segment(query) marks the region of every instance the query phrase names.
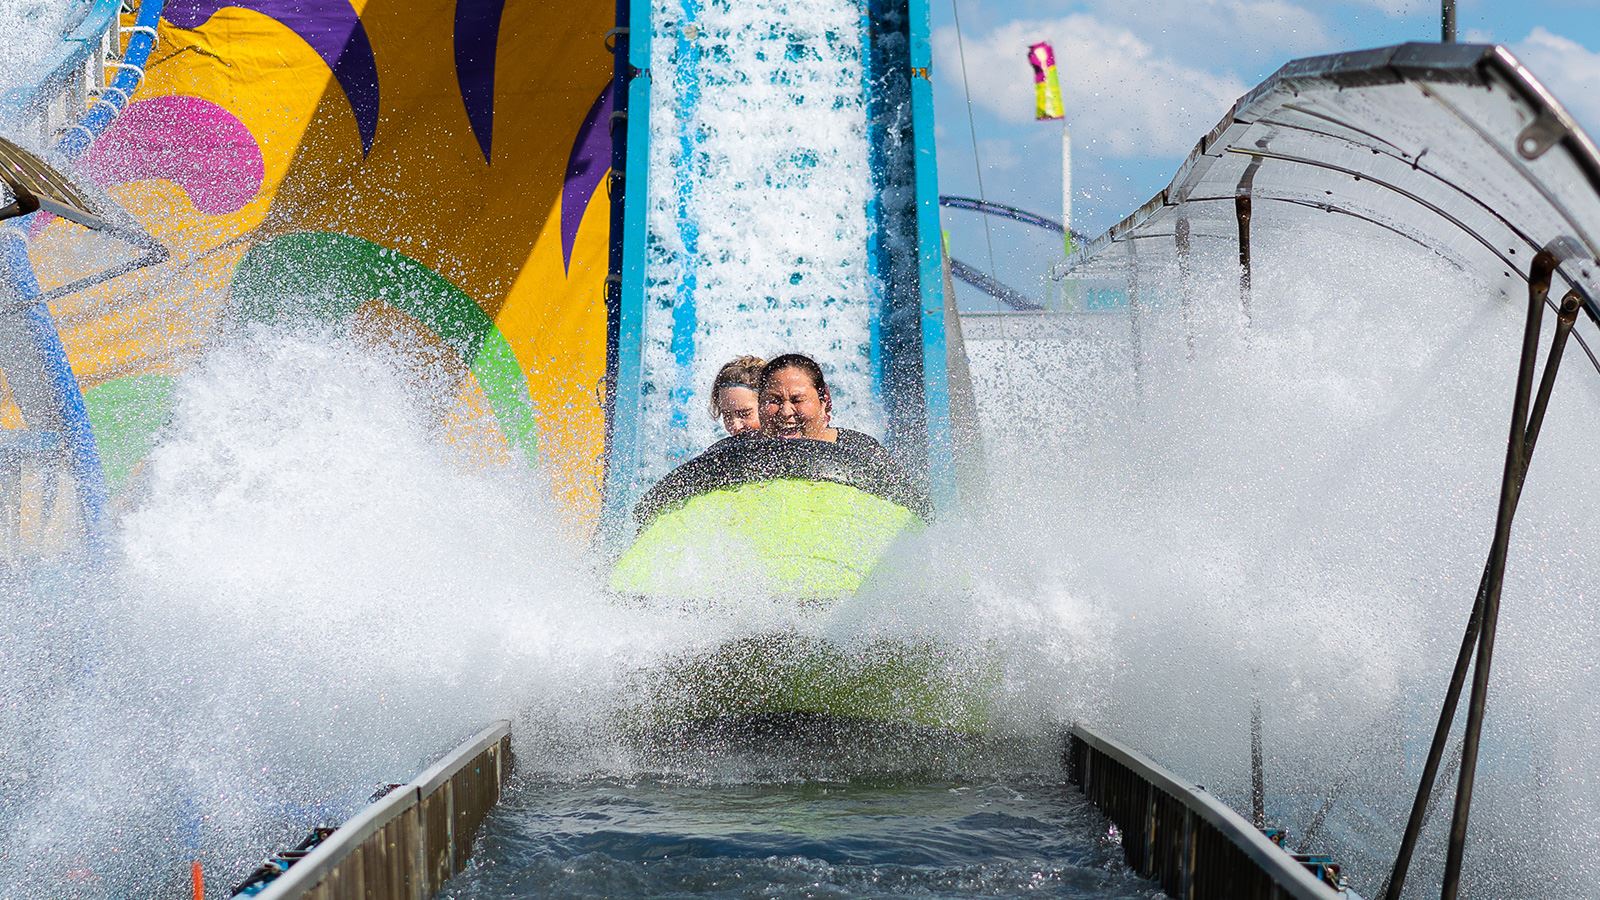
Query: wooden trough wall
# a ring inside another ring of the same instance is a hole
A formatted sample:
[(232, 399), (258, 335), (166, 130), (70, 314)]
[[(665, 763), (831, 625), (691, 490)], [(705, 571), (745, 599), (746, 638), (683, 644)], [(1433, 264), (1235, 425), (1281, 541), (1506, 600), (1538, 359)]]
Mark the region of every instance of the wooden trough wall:
[(1300, 862), (1227, 806), (1209, 794), (1184, 783), (1146, 757), (1081, 725), (1074, 725), (1066, 737), (1065, 762), (1070, 781), (1118, 827), (1127, 864), (1140, 874), (1155, 879), (1168, 896), (1188, 900), (1337, 900), (1344, 896), (1313, 876)]
[(509, 723), (502, 721), (482, 730), (404, 787), (397, 788), (368, 806), (257, 895), (257, 900), (427, 900), (466, 865), (479, 826), (499, 799), (512, 765)]

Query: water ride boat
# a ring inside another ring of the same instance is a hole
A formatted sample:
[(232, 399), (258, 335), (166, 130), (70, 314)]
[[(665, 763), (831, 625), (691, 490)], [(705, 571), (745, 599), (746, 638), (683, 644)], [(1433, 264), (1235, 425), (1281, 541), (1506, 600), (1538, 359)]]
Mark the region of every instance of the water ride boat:
[[(636, 504), (639, 533), (614, 566), (610, 585), (617, 594), (654, 604), (776, 603), (801, 618), (849, 601), (871, 578), (895, 545), (922, 530), (932, 513), (926, 495), (885, 455), (865, 454), (832, 442), (741, 437), (726, 439), (670, 473)], [(816, 717), (968, 732), (984, 730), (987, 710), (968, 670), (950, 650), (931, 640), (876, 640), (845, 645), (788, 624), (728, 641), (710, 652), (690, 656), (653, 675), (646, 718), (652, 727), (694, 723), (775, 722)], [(754, 586), (730, 585), (728, 555), (740, 556), (738, 570), (759, 572)]]

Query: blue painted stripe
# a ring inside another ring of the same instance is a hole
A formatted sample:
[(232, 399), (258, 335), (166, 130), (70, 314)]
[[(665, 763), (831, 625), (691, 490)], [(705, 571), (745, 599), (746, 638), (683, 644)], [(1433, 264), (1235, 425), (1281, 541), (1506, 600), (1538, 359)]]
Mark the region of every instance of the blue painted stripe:
[(699, 42), (689, 36), (697, 32), (701, 7), (699, 0), (683, 0), (683, 17), (678, 27), (675, 45), (676, 97), (674, 107), (678, 151), (674, 174), (677, 225), (682, 248), (672, 310), (670, 348), (674, 361), (674, 384), (670, 392), (669, 428), (675, 432), (687, 429), (694, 394), (693, 369), (696, 347), (695, 335), (697, 328), (696, 294), (698, 286), (699, 250), (698, 222), (693, 208), (699, 171), (698, 162), (700, 146), (695, 120), (701, 96)]
[(625, 174), (621, 280), (618, 314), (617, 367), (612, 425), (603, 502), (602, 538), (612, 539), (626, 532), (632, 505), (639, 492), (640, 423), (642, 412), (642, 347), (645, 306), (651, 81), (649, 73), (652, 20), (649, 0), (631, 0), (629, 64), (642, 72), (631, 79), (627, 89), (627, 150)]
[[(926, 416), (929, 491), (937, 508), (948, 511), (957, 500), (948, 380), (948, 365), (944, 313), (945, 309), (937, 170), (934, 137), (933, 87), (929, 78), (914, 74), (911, 83), (918, 263), (921, 303), (923, 394)], [(925, 70), (931, 63), (927, 0), (908, 0), (911, 68)]]
[(887, 158), (880, 135), (886, 131), (886, 107), (874, 85), (880, 83), (877, 55), (874, 51), (872, 2), (864, 3), (860, 20), (861, 72), (860, 83), (866, 121), (870, 183), (865, 212), (867, 227), (866, 261), (868, 298), (868, 332), (867, 345), (873, 400), (884, 412), (887, 425), (894, 415), (885, 382), (885, 355), (883, 351), (883, 321), (885, 314), (886, 293), (882, 280), (889, 267), (882, 259), (886, 251), (881, 198), (887, 185)]

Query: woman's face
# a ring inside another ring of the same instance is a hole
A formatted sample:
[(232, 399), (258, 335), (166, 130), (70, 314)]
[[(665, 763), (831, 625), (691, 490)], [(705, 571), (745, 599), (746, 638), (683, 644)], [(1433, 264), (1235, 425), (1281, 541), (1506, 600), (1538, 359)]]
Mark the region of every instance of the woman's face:
[(730, 435), (737, 435), (758, 430), (760, 426), (758, 398), (755, 390), (742, 386), (724, 386), (717, 392), (717, 405), (720, 419)]
[(770, 376), (761, 397), (760, 417), (763, 429), (770, 435), (781, 438), (802, 438), (825, 439), (829, 426), (829, 412), (827, 398), (819, 393), (808, 374), (799, 368), (790, 367), (779, 370)]

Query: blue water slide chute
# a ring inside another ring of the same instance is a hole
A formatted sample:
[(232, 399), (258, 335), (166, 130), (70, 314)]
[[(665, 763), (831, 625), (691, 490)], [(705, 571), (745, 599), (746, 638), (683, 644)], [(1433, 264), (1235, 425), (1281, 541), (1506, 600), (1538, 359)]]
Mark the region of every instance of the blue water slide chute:
[[(956, 499), (944, 280), (934, 139), (929, 16), (927, 0), (872, 0), (863, 6), (863, 89), (867, 107), (873, 197), (863, 214), (870, 219), (866, 266), (881, 290), (868, 327), (872, 395), (881, 405), (887, 425), (885, 441), (911, 471), (925, 477), (936, 504), (947, 509)], [(613, 529), (628, 522), (627, 511), (643, 492), (651, 464), (641, 396), (651, 390), (643, 356), (653, 325), (647, 321), (647, 267), (650, 143), (652, 80), (652, 4), (646, 0), (621, 0), (618, 11), (617, 74), (621, 103), (613, 187), (613, 244), (607, 391), (608, 432), (605, 486), (605, 520)], [(669, 313), (653, 321), (672, 332), (667, 344), (675, 359), (680, 381), (690, 356), (700, 351), (690, 337), (695, 326), (694, 284), (680, 281)], [(678, 31), (656, 40), (676, 40), (683, 51), (697, 30), (689, 3)], [(673, 403), (684, 407), (687, 398), (674, 394)], [(694, 189), (680, 180), (680, 190)]]

